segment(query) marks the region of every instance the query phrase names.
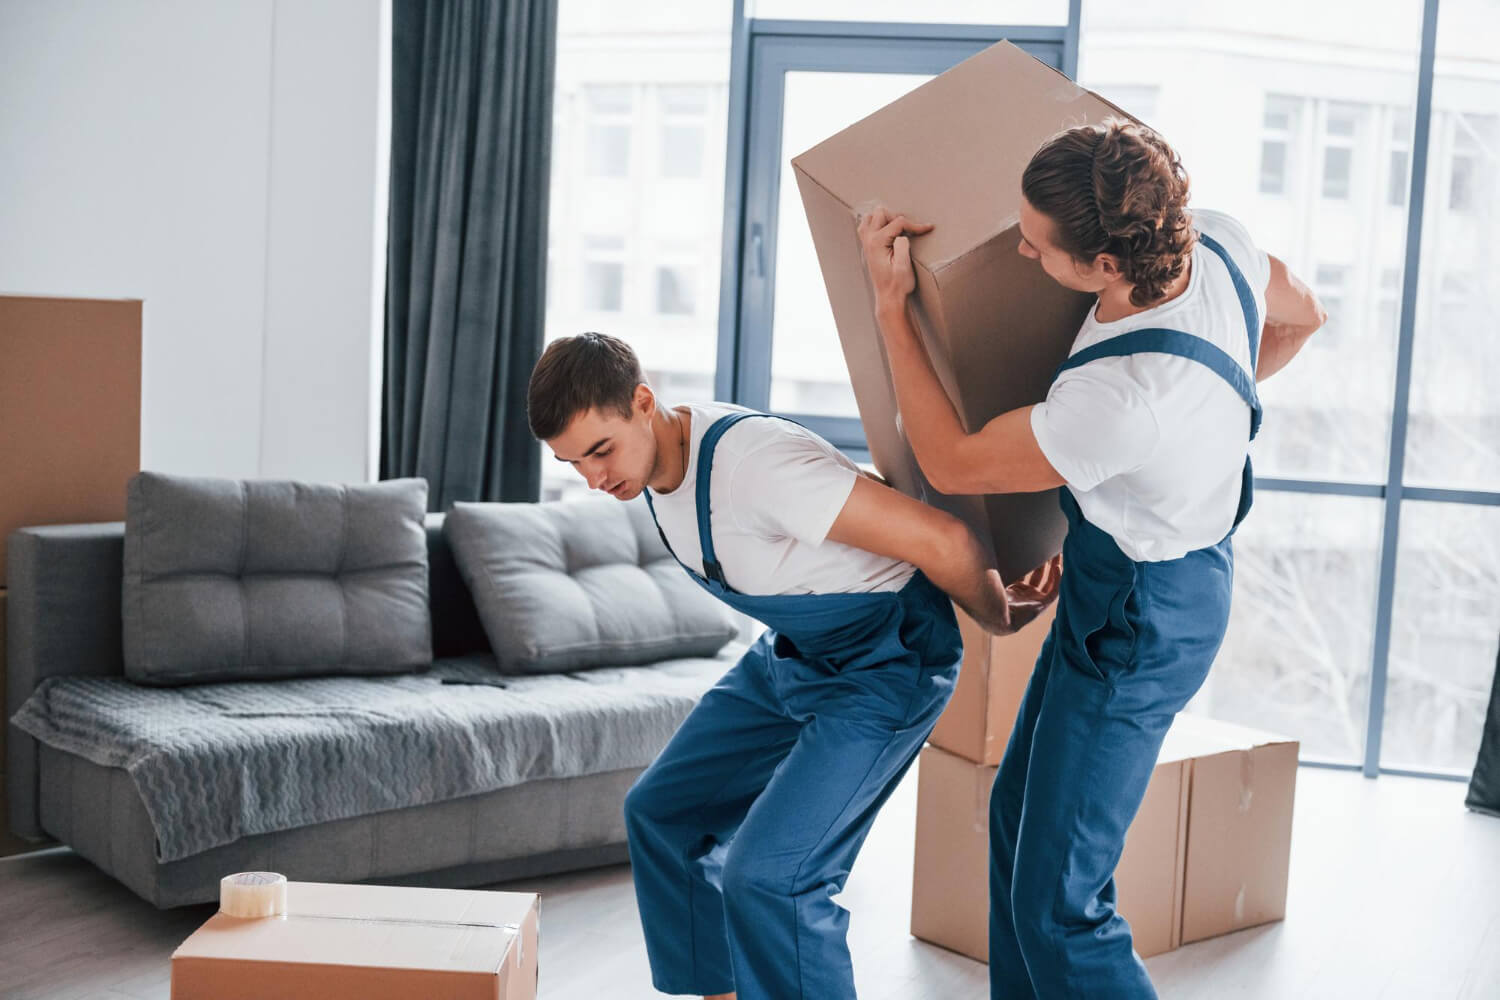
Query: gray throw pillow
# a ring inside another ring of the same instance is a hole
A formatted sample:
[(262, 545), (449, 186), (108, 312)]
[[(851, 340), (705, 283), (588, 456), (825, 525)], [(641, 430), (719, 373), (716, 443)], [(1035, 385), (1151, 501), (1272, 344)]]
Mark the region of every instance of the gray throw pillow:
[(622, 504), (615, 500), (591, 499), (548, 503), (458, 503), (447, 513), (444, 528), (503, 673), (560, 672), (591, 667), (639, 665), (679, 657), (712, 656), (738, 633), (728, 609), (690, 580), (663, 544), (643, 500)]
[(424, 669), (432, 662), (425, 516), (427, 485), (423, 479), (403, 479), (365, 485), (320, 485), (285, 481), (194, 478), (143, 472), (130, 479), (127, 493), (122, 604), (125, 671), (131, 681), (157, 685), (334, 674), (394, 674)]

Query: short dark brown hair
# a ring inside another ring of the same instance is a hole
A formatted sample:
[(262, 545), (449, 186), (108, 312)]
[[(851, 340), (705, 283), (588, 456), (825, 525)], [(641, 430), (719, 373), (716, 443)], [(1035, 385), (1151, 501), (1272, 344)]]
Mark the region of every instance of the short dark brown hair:
[(1058, 245), (1076, 259), (1091, 263), (1100, 252), (1117, 257), (1124, 278), (1134, 286), (1130, 298), (1135, 306), (1148, 306), (1164, 297), (1167, 286), (1181, 275), (1196, 238), (1188, 210), (1189, 178), (1175, 150), (1153, 130), (1136, 123), (1114, 119), (1103, 124), (1074, 127), (1051, 138), (1033, 156), (1022, 176), (1022, 193), (1030, 204), (1055, 222)]
[(588, 332), (557, 340), (548, 346), (534, 368), (528, 387), (527, 412), (530, 429), (536, 438), (545, 441), (559, 436), (577, 416), (592, 409), (613, 410), (628, 419), (631, 415), (636, 387), (645, 381), (638, 358), (630, 346), (620, 339), (595, 332)]

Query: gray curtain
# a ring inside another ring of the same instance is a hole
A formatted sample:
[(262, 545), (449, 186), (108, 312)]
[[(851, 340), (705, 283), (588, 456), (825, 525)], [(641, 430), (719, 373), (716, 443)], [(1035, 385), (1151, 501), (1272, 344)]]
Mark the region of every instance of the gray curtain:
[(429, 480), (429, 508), (438, 512), (462, 500), (536, 500), (540, 485), (539, 451), (525, 419), (525, 386), (542, 345), (556, 9), (555, 0), (395, 0), (392, 12), (392, 103), (390, 193), (381, 464), (381, 477), (420, 476)]

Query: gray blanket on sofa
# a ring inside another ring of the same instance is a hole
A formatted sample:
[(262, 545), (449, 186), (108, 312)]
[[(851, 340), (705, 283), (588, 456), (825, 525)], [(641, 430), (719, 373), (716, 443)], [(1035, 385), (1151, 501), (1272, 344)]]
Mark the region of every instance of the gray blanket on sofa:
[(45, 680), (15, 715), (14, 724), (46, 745), (131, 774), (157, 833), (157, 860), (170, 862), (252, 835), (477, 794), (538, 779), (571, 777), (646, 766), (708, 689), (744, 649), (733, 643), (713, 659), (683, 659), (652, 666), (521, 677), (499, 676), (489, 655), (439, 660), (429, 673), (383, 677), (335, 677), (156, 688), (135, 685), (121, 677), (62, 677)]

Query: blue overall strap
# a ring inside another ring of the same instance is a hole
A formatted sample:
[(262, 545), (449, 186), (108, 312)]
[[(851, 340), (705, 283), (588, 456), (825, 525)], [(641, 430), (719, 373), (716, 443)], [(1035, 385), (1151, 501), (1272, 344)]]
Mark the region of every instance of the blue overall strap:
[[(717, 560), (712, 537), (710, 491), (713, 459), (718, 442), (727, 431), (741, 420), (752, 417), (764, 417), (798, 423), (788, 418), (773, 414), (747, 412), (729, 414), (716, 420), (705, 433), (699, 447), (695, 501), (704, 573), (704, 577), (728, 588), (721, 566)], [(643, 491), (659, 535), (666, 548), (689, 573), (695, 572), (680, 560), (668, 541), (655, 512), (649, 487)]]
[(1258, 362), (1258, 351), (1260, 339), (1261, 325), (1255, 305), (1253, 292), (1242, 273), (1223, 246), (1218, 241), (1200, 232), (1197, 235), (1200, 242), (1218, 256), (1226, 266), (1240, 302), (1246, 321), (1249, 339), (1250, 370), (1253, 378)]
[[(1185, 358), (1206, 366), (1230, 385), (1250, 408), (1250, 439), (1254, 439), (1261, 425), (1262, 409), (1252, 376), (1221, 348), (1202, 338), (1180, 331), (1162, 328), (1145, 328), (1127, 332), (1097, 343), (1070, 356), (1057, 370), (1057, 375), (1102, 358), (1128, 356), (1140, 353), (1161, 353)], [(1252, 373), (1258, 351), (1259, 327), (1253, 298), (1243, 276), (1224, 250), (1216, 241), (1200, 234), (1200, 239), (1225, 262), (1240, 299), (1248, 330)]]
[(729, 414), (718, 419), (706, 430), (699, 447), (695, 502), (704, 573), (707, 578), (728, 588), (722, 569), (717, 559), (712, 537), (710, 489), (713, 459), (718, 442), (729, 429), (742, 420), (752, 417), (773, 417), (774, 415), (750, 412)]

